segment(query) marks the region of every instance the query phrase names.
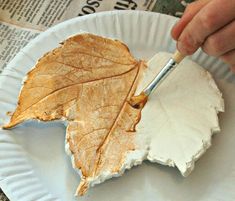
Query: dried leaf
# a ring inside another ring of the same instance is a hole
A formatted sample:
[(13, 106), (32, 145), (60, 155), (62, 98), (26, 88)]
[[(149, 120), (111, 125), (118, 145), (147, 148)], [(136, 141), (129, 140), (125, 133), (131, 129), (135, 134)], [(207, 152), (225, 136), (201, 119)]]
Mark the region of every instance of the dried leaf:
[(145, 67), (143, 62), (139, 62), (134, 59), (125, 45), (118, 41), (104, 38), (89, 34), (81, 34), (68, 39), (63, 43), (61, 47), (57, 48), (40, 59), (33, 70), (29, 72), (19, 97), (18, 105), (9, 124), (3, 128), (10, 128), (26, 120), (33, 119), (38, 119), (44, 121), (48, 121), (58, 119), (65, 119), (69, 121), (66, 134), (66, 139), (74, 159), (74, 167), (80, 169), (82, 176), (82, 180), (78, 189), (78, 194), (83, 195), (89, 186), (89, 181), (100, 176), (105, 172), (110, 172), (110, 174), (118, 174), (128, 151), (136, 150), (134, 141), (135, 133), (135, 125), (139, 122), (141, 109), (136, 109), (131, 107), (128, 102), (133, 95), (143, 70)]

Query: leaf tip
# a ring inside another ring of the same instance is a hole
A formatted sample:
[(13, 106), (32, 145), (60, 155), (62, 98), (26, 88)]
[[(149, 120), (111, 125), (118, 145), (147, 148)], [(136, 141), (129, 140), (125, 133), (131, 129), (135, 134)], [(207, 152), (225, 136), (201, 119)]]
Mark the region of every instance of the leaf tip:
[(82, 179), (76, 191), (75, 196), (79, 196), (77, 195), (82, 196), (87, 192), (87, 191), (89, 187), (89, 183), (86, 179)]

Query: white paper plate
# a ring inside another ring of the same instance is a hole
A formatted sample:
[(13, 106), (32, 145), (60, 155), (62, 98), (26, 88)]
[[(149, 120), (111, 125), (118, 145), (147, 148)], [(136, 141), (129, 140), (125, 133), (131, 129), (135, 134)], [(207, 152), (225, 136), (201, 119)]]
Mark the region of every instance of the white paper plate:
[[(192, 200), (199, 201), (230, 201), (235, 200), (235, 164), (234, 160), (235, 150), (235, 85), (228, 82), (234, 82), (235, 78), (223, 63), (198, 51), (192, 58), (204, 66), (218, 78), (224, 78), (217, 81), (225, 99), (226, 112), (220, 116), (222, 131), (213, 138), (213, 145), (197, 163), (194, 171), (188, 178), (183, 178), (176, 169), (146, 162), (126, 172), (122, 177), (109, 180), (102, 184), (90, 189), (85, 197), (74, 198), (73, 195), (80, 179), (71, 166), (70, 158), (64, 152), (64, 138), (65, 130), (63, 125), (59, 123), (27, 123), (10, 131), (0, 130), (0, 186), (11, 201), (60, 200), (68, 201), (73, 200), (118, 201), (142, 200), (149, 201), (185, 201)], [(126, 12), (106, 12), (72, 19), (56, 26), (41, 34), (28, 45), (17, 55), (3, 72), (0, 81), (0, 113), (1, 123), (9, 118), (6, 114), (7, 111), (13, 111), (15, 107), (22, 80), (26, 73), (44, 53), (56, 47), (58, 43), (81, 30), (105, 36), (119, 39), (125, 42), (136, 57), (148, 59), (156, 53), (163, 50), (173, 52), (175, 48), (175, 44), (170, 37), (170, 29), (177, 19), (169, 16), (144, 12), (124, 11)]]

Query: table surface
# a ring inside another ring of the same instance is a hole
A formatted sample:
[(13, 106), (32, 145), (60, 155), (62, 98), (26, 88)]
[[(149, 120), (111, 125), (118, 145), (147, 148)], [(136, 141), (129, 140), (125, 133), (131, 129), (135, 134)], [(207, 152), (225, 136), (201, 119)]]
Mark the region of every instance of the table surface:
[[(170, 15), (177, 16), (179, 17), (180, 13), (184, 11), (185, 7), (184, 6), (184, 2), (185, 2), (189, 3), (195, 1), (193, 0), (187, 0), (183, 1), (179, 0), (157, 0), (157, 1), (152, 11), (154, 12), (158, 12)], [(0, 201), (9, 201), (9, 200), (4, 193), (3, 193), (0, 188)]]

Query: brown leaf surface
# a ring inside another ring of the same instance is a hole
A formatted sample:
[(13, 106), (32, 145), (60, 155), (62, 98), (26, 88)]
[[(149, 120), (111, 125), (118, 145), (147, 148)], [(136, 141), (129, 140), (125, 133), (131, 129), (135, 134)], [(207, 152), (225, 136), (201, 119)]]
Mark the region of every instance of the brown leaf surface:
[(66, 134), (66, 138), (70, 150), (74, 158), (74, 166), (81, 170), (82, 176), (78, 191), (80, 195), (84, 194), (89, 186), (89, 181), (93, 178), (99, 177), (103, 172), (118, 173), (123, 163), (127, 152), (135, 149), (134, 136), (135, 138), (135, 125), (139, 122), (141, 108), (137, 109), (131, 107), (128, 102), (135, 92), (136, 86), (145, 67), (144, 62), (139, 62), (134, 59), (125, 45), (120, 42), (104, 38), (90, 34), (82, 34), (67, 39), (60, 47), (45, 55), (39, 60), (34, 69), (29, 72), (19, 97), (18, 105), (9, 124), (3, 128), (10, 128), (26, 120), (33, 119), (38, 119), (43, 121), (47, 121), (64, 118), (69, 121)]

